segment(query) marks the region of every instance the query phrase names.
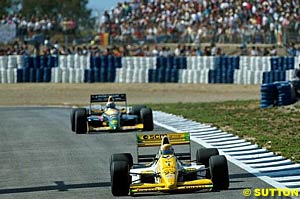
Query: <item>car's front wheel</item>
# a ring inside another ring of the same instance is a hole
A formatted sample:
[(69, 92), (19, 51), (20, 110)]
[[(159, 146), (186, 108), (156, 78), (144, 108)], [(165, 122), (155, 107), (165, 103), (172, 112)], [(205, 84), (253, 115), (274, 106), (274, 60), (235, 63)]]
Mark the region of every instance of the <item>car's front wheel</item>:
[(129, 191), (130, 181), (129, 170), (129, 166), (127, 161), (115, 161), (111, 162), (111, 186), (111, 191), (114, 196), (124, 196), (128, 195)]
[(128, 163), (129, 167), (132, 167), (133, 165), (133, 158), (131, 153), (116, 153), (118, 154), (113, 154), (111, 155), (110, 164), (110, 166), (112, 162), (119, 161), (126, 161)]
[(74, 133), (75, 130), (75, 115), (78, 110), (83, 111), (86, 113), (86, 109), (84, 108), (74, 108), (73, 110), (72, 108), (70, 115), (71, 129)]
[(153, 120), (153, 118), (152, 109), (148, 108), (142, 108), (140, 112), (141, 118), (143, 125), (143, 130), (146, 131), (152, 131), (154, 127)]
[(83, 134), (87, 132), (86, 116), (86, 112), (85, 109), (78, 109), (75, 113), (75, 130), (76, 134)]
[(212, 182), (213, 182), (213, 189), (216, 190), (227, 190), (229, 187), (229, 177), (227, 160), (225, 156), (223, 155), (218, 155), (214, 156), (211, 156), (209, 160), (210, 173)]

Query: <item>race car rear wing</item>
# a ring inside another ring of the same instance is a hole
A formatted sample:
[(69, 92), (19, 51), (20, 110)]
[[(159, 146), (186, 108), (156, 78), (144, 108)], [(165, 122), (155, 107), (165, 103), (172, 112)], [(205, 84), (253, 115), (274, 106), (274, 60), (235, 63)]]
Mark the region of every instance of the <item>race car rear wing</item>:
[(109, 97), (112, 96), (115, 102), (125, 102), (125, 106), (127, 110), (127, 101), (126, 94), (93, 94), (95, 95), (90, 95), (90, 99), (89, 114), (93, 113), (92, 112), (92, 103), (108, 102)]
[(137, 155), (138, 163), (145, 162), (149, 162), (153, 161), (156, 156), (156, 154), (142, 154), (142, 156), (139, 152), (139, 148), (142, 147), (150, 147), (161, 146), (163, 137), (166, 136), (168, 137), (171, 145), (188, 145), (189, 149), (189, 153), (176, 153), (175, 151), (175, 156), (180, 160), (191, 160), (191, 153), (190, 138), (190, 134), (188, 133), (164, 133), (160, 134), (137, 134)]
[(137, 147), (145, 147), (160, 146), (162, 141), (162, 139), (165, 135), (166, 136), (168, 137), (171, 144), (174, 145), (185, 145), (190, 144), (190, 134), (188, 133), (164, 133), (162, 134), (138, 134), (137, 137)]
[(115, 102), (125, 102), (127, 101), (126, 94), (94, 94), (96, 95), (91, 95), (90, 98), (90, 103), (101, 102), (107, 102), (110, 95), (111, 96), (112, 96)]

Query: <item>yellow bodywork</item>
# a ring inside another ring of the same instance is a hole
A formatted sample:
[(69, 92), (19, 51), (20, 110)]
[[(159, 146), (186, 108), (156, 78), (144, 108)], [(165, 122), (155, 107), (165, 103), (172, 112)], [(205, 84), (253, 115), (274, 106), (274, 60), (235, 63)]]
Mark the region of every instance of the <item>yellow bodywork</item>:
[(164, 191), (169, 192), (167, 191), (185, 190), (189, 190), (212, 189), (213, 187), (212, 181), (209, 179), (201, 179), (189, 181), (182, 182), (178, 182), (178, 175), (177, 160), (175, 156), (173, 155), (162, 155), (158, 161), (157, 169), (156, 173), (158, 173), (160, 177), (157, 178), (159, 182), (153, 183), (138, 183), (130, 185), (130, 193), (147, 192)]
[[(124, 126), (120, 127), (119, 131), (120, 130), (137, 130), (141, 129), (141, 131), (144, 127), (143, 124), (135, 124), (137, 125), (129, 126)], [(112, 128), (108, 126), (100, 127), (95, 127), (89, 126), (89, 131), (106, 131), (113, 130)]]
[(117, 115), (119, 112), (119, 110), (110, 108), (104, 112), (108, 115)]

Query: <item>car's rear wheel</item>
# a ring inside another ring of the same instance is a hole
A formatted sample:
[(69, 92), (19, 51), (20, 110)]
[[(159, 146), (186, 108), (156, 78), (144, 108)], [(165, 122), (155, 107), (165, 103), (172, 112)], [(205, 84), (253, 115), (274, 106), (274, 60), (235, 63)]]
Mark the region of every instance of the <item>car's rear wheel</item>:
[(118, 161), (126, 161), (128, 163), (129, 167), (132, 167), (133, 165), (133, 158), (131, 153), (119, 153), (117, 154), (112, 154), (111, 157), (110, 161), (110, 165), (113, 163), (111, 162)]
[(146, 105), (136, 105), (132, 107), (132, 114), (135, 115), (139, 115), (140, 111), (142, 108), (146, 108)]
[(146, 108), (146, 105), (136, 105), (132, 107), (132, 115), (137, 115), (138, 117), (138, 121), (136, 122), (141, 123), (141, 119), (140, 112), (142, 108)]
[(76, 111), (80, 110), (84, 110), (86, 113), (86, 109), (84, 108), (74, 108), (76, 109), (72, 109), (70, 114), (71, 128), (71, 129), (74, 133), (75, 129), (75, 115)]
[(225, 156), (223, 155), (218, 155), (214, 156), (211, 156), (209, 160), (210, 173), (212, 182), (213, 182), (213, 189), (216, 190), (227, 190), (229, 187), (229, 177), (227, 160)]
[(148, 108), (142, 108), (140, 112), (141, 118), (143, 125), (143, 130), (146, 131), (152, 131), (154, 127), (153, 120), (153, 118), (152, 109)]
[(125, 161), (113, 161), (111, 164), (111, 187), (111, 191), (114, 196), (124, 196), (128, 195), (129, 191), (130, 181), (129, 170), (129, 166), (127, 162)]
[(75, 113), (75, 130), (76, 134), (83, 134), (87, 132), (86, 116), (86, 112), (85, 109), (78, 109)]
[(209, 166), (209, 161), (210, 157), (215, 155), (219, 155), (219, 151), (215, 148), (200, 148), (202, 149), (198, 149), (196, 153), (196, 160), (197, 164), (204, 164), (206, 168), (207, 167)]

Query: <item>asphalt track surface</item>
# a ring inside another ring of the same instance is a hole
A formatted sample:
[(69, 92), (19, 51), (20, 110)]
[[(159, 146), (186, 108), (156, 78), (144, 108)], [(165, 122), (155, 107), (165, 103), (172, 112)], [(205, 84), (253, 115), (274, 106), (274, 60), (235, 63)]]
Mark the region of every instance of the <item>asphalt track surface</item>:
[[(59, 198), (69, 199), (80, 198), (89, 198), (94, 199), (115, 198), (111, 195), (110, 186), (109, 159), (112, 153), (131, 152), (136, 157), (135, 132), (115, 133), (97, 133), (85, 135), (77, 135), (70, 131), (69, 108), (17, 107), (2, 107), (0, 110), (0, 130), (1, 134), (0, 143), (0, 199), (17, 198), (24, 199), (28, 198), (32, 199)], [(270, 186), (236, 166), (229, 162), (230, 186), (229, 190), (217, 192), (204, 192), (180, 194), (142, 194), (135, 196), (138, 198), (204, 198), (209, 199), (228, 198), (233, 199), (245, 198), (242, 193), (243, 189), (248, 188), (261, 188)], [(193, 158), (195, 150), (202, 147), (196, 143), (192, 143)], [(155, 132), (167, 132), (165, 129), (155, 126)], [(121, 198), (133, 198), (130, 196)]]

